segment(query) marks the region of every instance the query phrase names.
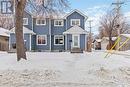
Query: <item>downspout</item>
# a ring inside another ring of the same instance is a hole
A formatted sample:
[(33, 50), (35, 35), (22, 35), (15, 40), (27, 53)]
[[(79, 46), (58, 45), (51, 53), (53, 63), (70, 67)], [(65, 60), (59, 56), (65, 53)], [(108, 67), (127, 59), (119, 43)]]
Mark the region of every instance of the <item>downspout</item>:
[(51, 46), (51, 19), (49, 17), (49, 29), (50, 41), (50, 53), (52, 49)]
[[(67, 52), (67, 34), (65, 34), (65, 49)], [(67, 29), (67, 17), (66, 19), (66, 31)]]

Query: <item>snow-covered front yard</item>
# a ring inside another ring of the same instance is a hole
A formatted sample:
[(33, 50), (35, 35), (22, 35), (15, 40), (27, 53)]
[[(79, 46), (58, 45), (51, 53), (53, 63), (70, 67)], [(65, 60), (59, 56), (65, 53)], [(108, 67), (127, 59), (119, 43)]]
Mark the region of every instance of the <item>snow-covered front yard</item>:
[[(103, 52), (98, 51), (98, 52), (87, 53), (79, 54), (71, 54), (67, 52), (63, 52), (57, 53), (59, 52), (54, 53), (46, 52), (28, 52), (27, 54), (28, 60), (22, 60), (19, 62), (16, 61), (16, 54), (9, 54), (4, 52), (0, 52), (0, 87), (130, 87), (130, 56), (118, 55), (113, 55), (108, 58), (104, 58), (105, 54), (107, 53)], [(130, 54), (130, 51), (128, 51), (127, 54)]]

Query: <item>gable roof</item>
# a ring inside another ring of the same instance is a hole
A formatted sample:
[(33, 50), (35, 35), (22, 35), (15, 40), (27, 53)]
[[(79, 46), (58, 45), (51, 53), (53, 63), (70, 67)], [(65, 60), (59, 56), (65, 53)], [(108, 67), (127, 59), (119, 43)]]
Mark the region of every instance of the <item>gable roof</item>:
[(62, 33), (65, 34), (88, 34), (88, 32), (80, 27), (76, 25), (72, 27), (64, 32)]
[[(23, 33), (26, 34), (35, 34), (33, 31), (23, 26)], [(15, 33), (15, 27), (10, 30), (11, 33)]]
[(5, 29), (1, 27), (0, 28), (0, 36), (10, 37), (9, 36), (10, 33), (9, 30)]
[(88, 17), (80, 11), (76, 9), (72, 11), (65, 16), (63, 17), (65, 18), (69, 16), (73, 13), (76, 12), (85, 17), (85, 19), (88, 19)]

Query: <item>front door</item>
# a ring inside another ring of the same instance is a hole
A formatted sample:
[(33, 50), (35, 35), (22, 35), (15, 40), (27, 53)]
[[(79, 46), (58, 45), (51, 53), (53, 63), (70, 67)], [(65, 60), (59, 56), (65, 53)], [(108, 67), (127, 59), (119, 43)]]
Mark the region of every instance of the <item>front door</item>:
[(73, 47), (80, 47), (80, 35), (72, 35), (73, 37), (72, 44), (73, 42)]

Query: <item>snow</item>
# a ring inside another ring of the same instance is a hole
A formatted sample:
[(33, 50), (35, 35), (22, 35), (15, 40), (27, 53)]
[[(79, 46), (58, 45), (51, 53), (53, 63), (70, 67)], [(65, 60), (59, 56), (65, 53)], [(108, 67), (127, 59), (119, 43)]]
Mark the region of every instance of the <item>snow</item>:
[[(16, 59), (16, 55), (15, 53), (9, 54), (5, 52), (0, 52), (0, 87), (130, 87), (130, 56), (118, 55), (112, 54), (109, 58), (105, 58), (103, 57), (107, 54), (105, 52), (101, 51), (95, 51), (91, 53), (87, 53), (85, 52), (82, 54), (71, 54), (68, 52), (27, 52), (27, 56), (28, 60), (27, 61), (22, 59), (21, 61), (17, 62)], [(123, 53), (130, 53), (130, 51), (125, 51), (127, 52), (120, 52)]]
[(103, 40), (101, 39), (94, 39), (98, 42), (101, 42)]
[(10, 34), (9, 30), (5, 29), (1, 27), (0, 28), (0, 36), (4, 36), (9, 37), (9, 32)]
[[(23, 27), (23, 33), (30, 34), (35, 34), (33, 31), (25, 27)], [(11, 33), (15, 33), (15, 27), (10, 30)]]
[[(103, 37), (103, 39), (109, 40), (109, 37)], [(112, 39), (113, 41), (117, 39), (117, 37), (112, 37)]]
[(130, 34), (122, 34), (120, 35), (128, 38), (130, 38)]
[(77, 25), (76, 25), (72, 27), (71, 28), (64, 32), (62, 33), (65, 34), (88, 34), (88, 32)]

